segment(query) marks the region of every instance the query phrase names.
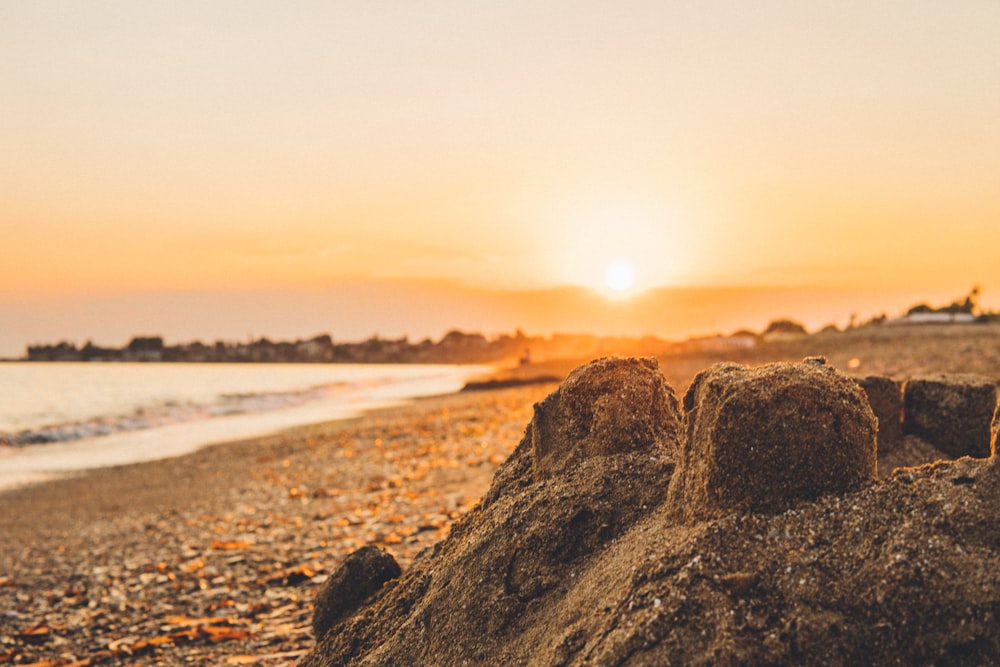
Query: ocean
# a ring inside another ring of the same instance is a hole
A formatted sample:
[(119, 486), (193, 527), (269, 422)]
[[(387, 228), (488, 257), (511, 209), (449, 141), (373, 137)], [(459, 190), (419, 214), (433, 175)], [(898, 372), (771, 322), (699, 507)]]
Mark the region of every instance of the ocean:
[(458, 391), (469, 378), (487, 372), (489, 367), (457, 365), (79, 363), (1, 363), (0, 376), (0, 490), (87, 469), (159, 459), (185, 454), (211, 443), (261, 435), (294, 426), (355, 416), (365, 410), (399, 403), (415, 398)]

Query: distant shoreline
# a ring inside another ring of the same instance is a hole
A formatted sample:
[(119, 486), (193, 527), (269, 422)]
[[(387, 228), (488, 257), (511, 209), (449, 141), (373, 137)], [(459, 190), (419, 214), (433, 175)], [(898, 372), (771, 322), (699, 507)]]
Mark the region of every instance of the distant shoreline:
[(385, 339), (375, 336), (360, 342), (336, 342), (327, 334), (305, 340), (273, 341), (265, 338), (243, 343), (222, 341), (206, 344), (200, 341), (168, 346), (160, 336), (135, 337), (122, 348), (100, 347), (88, 341), (82, 348), (68, 341), (28, 346), (27, 357), (16, 361), (35, 362), (98, 362), (203, 363), (351, 363), (384, 364), (392, 363), (467, 364), (528, 363), (534, 360), (606, 354), (655, 355), (671, 352), (679, 344), (651, 336), (639, 338), (625, 337), (601, 337), (585, 334), (556, 334), (546, 337), (525, 335), (522, 331), (488, 338), (482, 334), (453, 330), (436, 342), (428, 338), (414, 343), (407, 338)]
[[(292, 341), (272, 341), (265, 337), (247, 342), (217, 340), (210, 344), (197, 341), (167, 346), (162, 336), (134, 336), (125, 347), (101, 347), (88, 340), (81, 348), (68, 340), (27, 346), (27, 355), (20, 359), (0, 358), (0, 362), (93, 362), (269, 363), (462, 364), (526, 365), (538, 361), (611, 355), (650, 356), (689, 352), (693, 350), (718, 351), (750, 349), (762, 342), (784, 338), (810, 335), (803, 325), (791, 319), (774, 319), (760, 334), (743, 328), (728, 335), (691, 336), (681, 340), (668, 340), (653, 336), (605, 336), (557, 333), (546, 336), (528, 336), (520, 329), (490, 338), (478, 332), (469, 333), (454, 328), (437, 341), (427, 338), (412, 343), (407, 336), (395, 339), (372, 336), (361, 342), (335, 342), (329, 333)], [(903, 316), (891, 319), (883, 313), (864, 322), (852, 322), (842, 330), (832, 325), (811, 333), (845, 332), (892, 326), (969, 325), (1000, 321), (1000, 312), (978, 312), (978, 287), (964, 298), (939, 309), (921, 303), (911, 308)]]

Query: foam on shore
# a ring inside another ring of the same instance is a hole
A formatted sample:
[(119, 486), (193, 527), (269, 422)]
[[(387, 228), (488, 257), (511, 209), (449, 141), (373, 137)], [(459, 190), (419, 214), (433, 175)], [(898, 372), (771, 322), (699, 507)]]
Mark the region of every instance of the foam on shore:
[(260, 436), (296, 426), (355, 417), (368, 410), (390, 407), (418, 397), (458, 392), (468, 377), (483, 370), (479, 367), (471, 367), (452, 374), (411, 379), (405, 382), (374, 384), (301, 402), (288, 406), (232, 414), (212, 415), (114, 432), (104, 435), (19, 447), (4, 447), (0, 454), (0, 490), (8, 489), (79, 473), (90, 469), (130, 464), (185, 455), (212, 444)]

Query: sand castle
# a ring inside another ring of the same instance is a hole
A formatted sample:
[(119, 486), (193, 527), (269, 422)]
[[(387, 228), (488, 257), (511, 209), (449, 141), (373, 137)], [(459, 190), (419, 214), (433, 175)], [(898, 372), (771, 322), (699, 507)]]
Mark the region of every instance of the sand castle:
[(752, 370), (735, 364), (719, 364), (698, 375), (684, 399), (686, 434), (679, 466), (671, 480), (667, 501), (679, 516), (689, 521), (721, 516), (730, 511), (779, 511), (826, 493), (841, 493), (853, 490), (874, 479), (876, 468), (876, 420), (859, 385), (831, 369), (822, 358), (811, 358), (798, 365), (779, 363)]
[[(651, 359), (599, 360), (575, 370), (556, 391), (540, 403), (520, 445), (498, 471), (488, 493), (443, 542), (424, 552), (397, 578), (389, 555), (371, 549), (348, 559), (317, 597), (317, 646), (302, 665), (482, 664), (527, 665), (799, 664), (988, 664), (1000, 658), (1000, 471), (994, 453), (1000, 423), (995, 385), (979, 378), (938, 376), (899, 383), (883, 378), (850, 379), (818, 358), (748, 369), (734, 364), (718, 364), (698, 375), (680, 404)], [(976, 456), (877, 474), (882, 447), (900, 452), (908, 437), (922, 439), (926, 450)]]

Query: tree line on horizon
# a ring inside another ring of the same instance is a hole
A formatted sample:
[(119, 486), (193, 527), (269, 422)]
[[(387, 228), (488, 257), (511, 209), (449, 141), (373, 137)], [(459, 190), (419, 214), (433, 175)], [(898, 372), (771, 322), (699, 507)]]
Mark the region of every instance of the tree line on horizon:
[[(542, 360), (615, 354), (628, 355), (660, 355), (694, 350), (749, 348), (761, 340), (808, 335), (806, 327), (792, 318), (773, 319), (760, 334), (743, 328), (728, 336), (719, 334), (693, 337), (683, 341), (667, 341), (651, 335), (640, 337), (618, 337), (557, 333), (547, 337), (526, 335), (521, 329), (489, 339), (483, 334), (451, 330), (436, 342), (429, 338), (412, 343), (407, 336), (396, 339), (386, 339), (375, 335), (361, 342), (335, 342), (328, 333), (307, 339), (274, 342), (265, 337), (249, 342), (229, 342), (220, 340), (208, 345), (200, 341), (168, 346), (161, 336), (135, 336), (122, 348), (101, 347), (88, 340), (81, 348), (69, 341), (28, 346), (25, 361), (99, 361), (253, 363), (492, 363), (515, 360), (525, 363)], [(919, 316), (940, 315), (944, 321), (957, 315), (969, 317), (965, 321), (1000, 322), (1000, 313), (982, 310), (979, 305), (980, 287), (974, 286), (967, 295), (945, 306), (935, 308), (923, 303), (915, 304), (897, 321), (883, 313), (858, 324), (854, 315), (845, 330), (879, 326), (891, 322), (918, 321)], [(840, 331), (832, 324), (823, 328), (821, 332)]]
[(200, 341), (168, 346), (161, 336), (135, 336), (122, 348), (101, 347), (88, 340), (81, 348), (69, 341), (28, 346), (26, 361), (88, 361), (256, 363), (493, 363), (506, 360), (520, 360), (522, 364), (535, 360), (583, 356), (596, 353), (612, 354), (664, 354), (676, 344), (650, 336), (638, 338), (620, 337), (602, 337), (584, 334), (554, 334), (550, 337), (528, 336), (518, 329), (513, 335), (503, 334), (491, 339), (481, 334), (452, 330), (437, 341), (428, 338), (413, 343), (406, 337), (390, 339), (373, 336), (361, 342), (335, 342), (328, 333), (296, 341), (272, 341), (265, 337), (249, 342), (217, 341), (210, 345)]

